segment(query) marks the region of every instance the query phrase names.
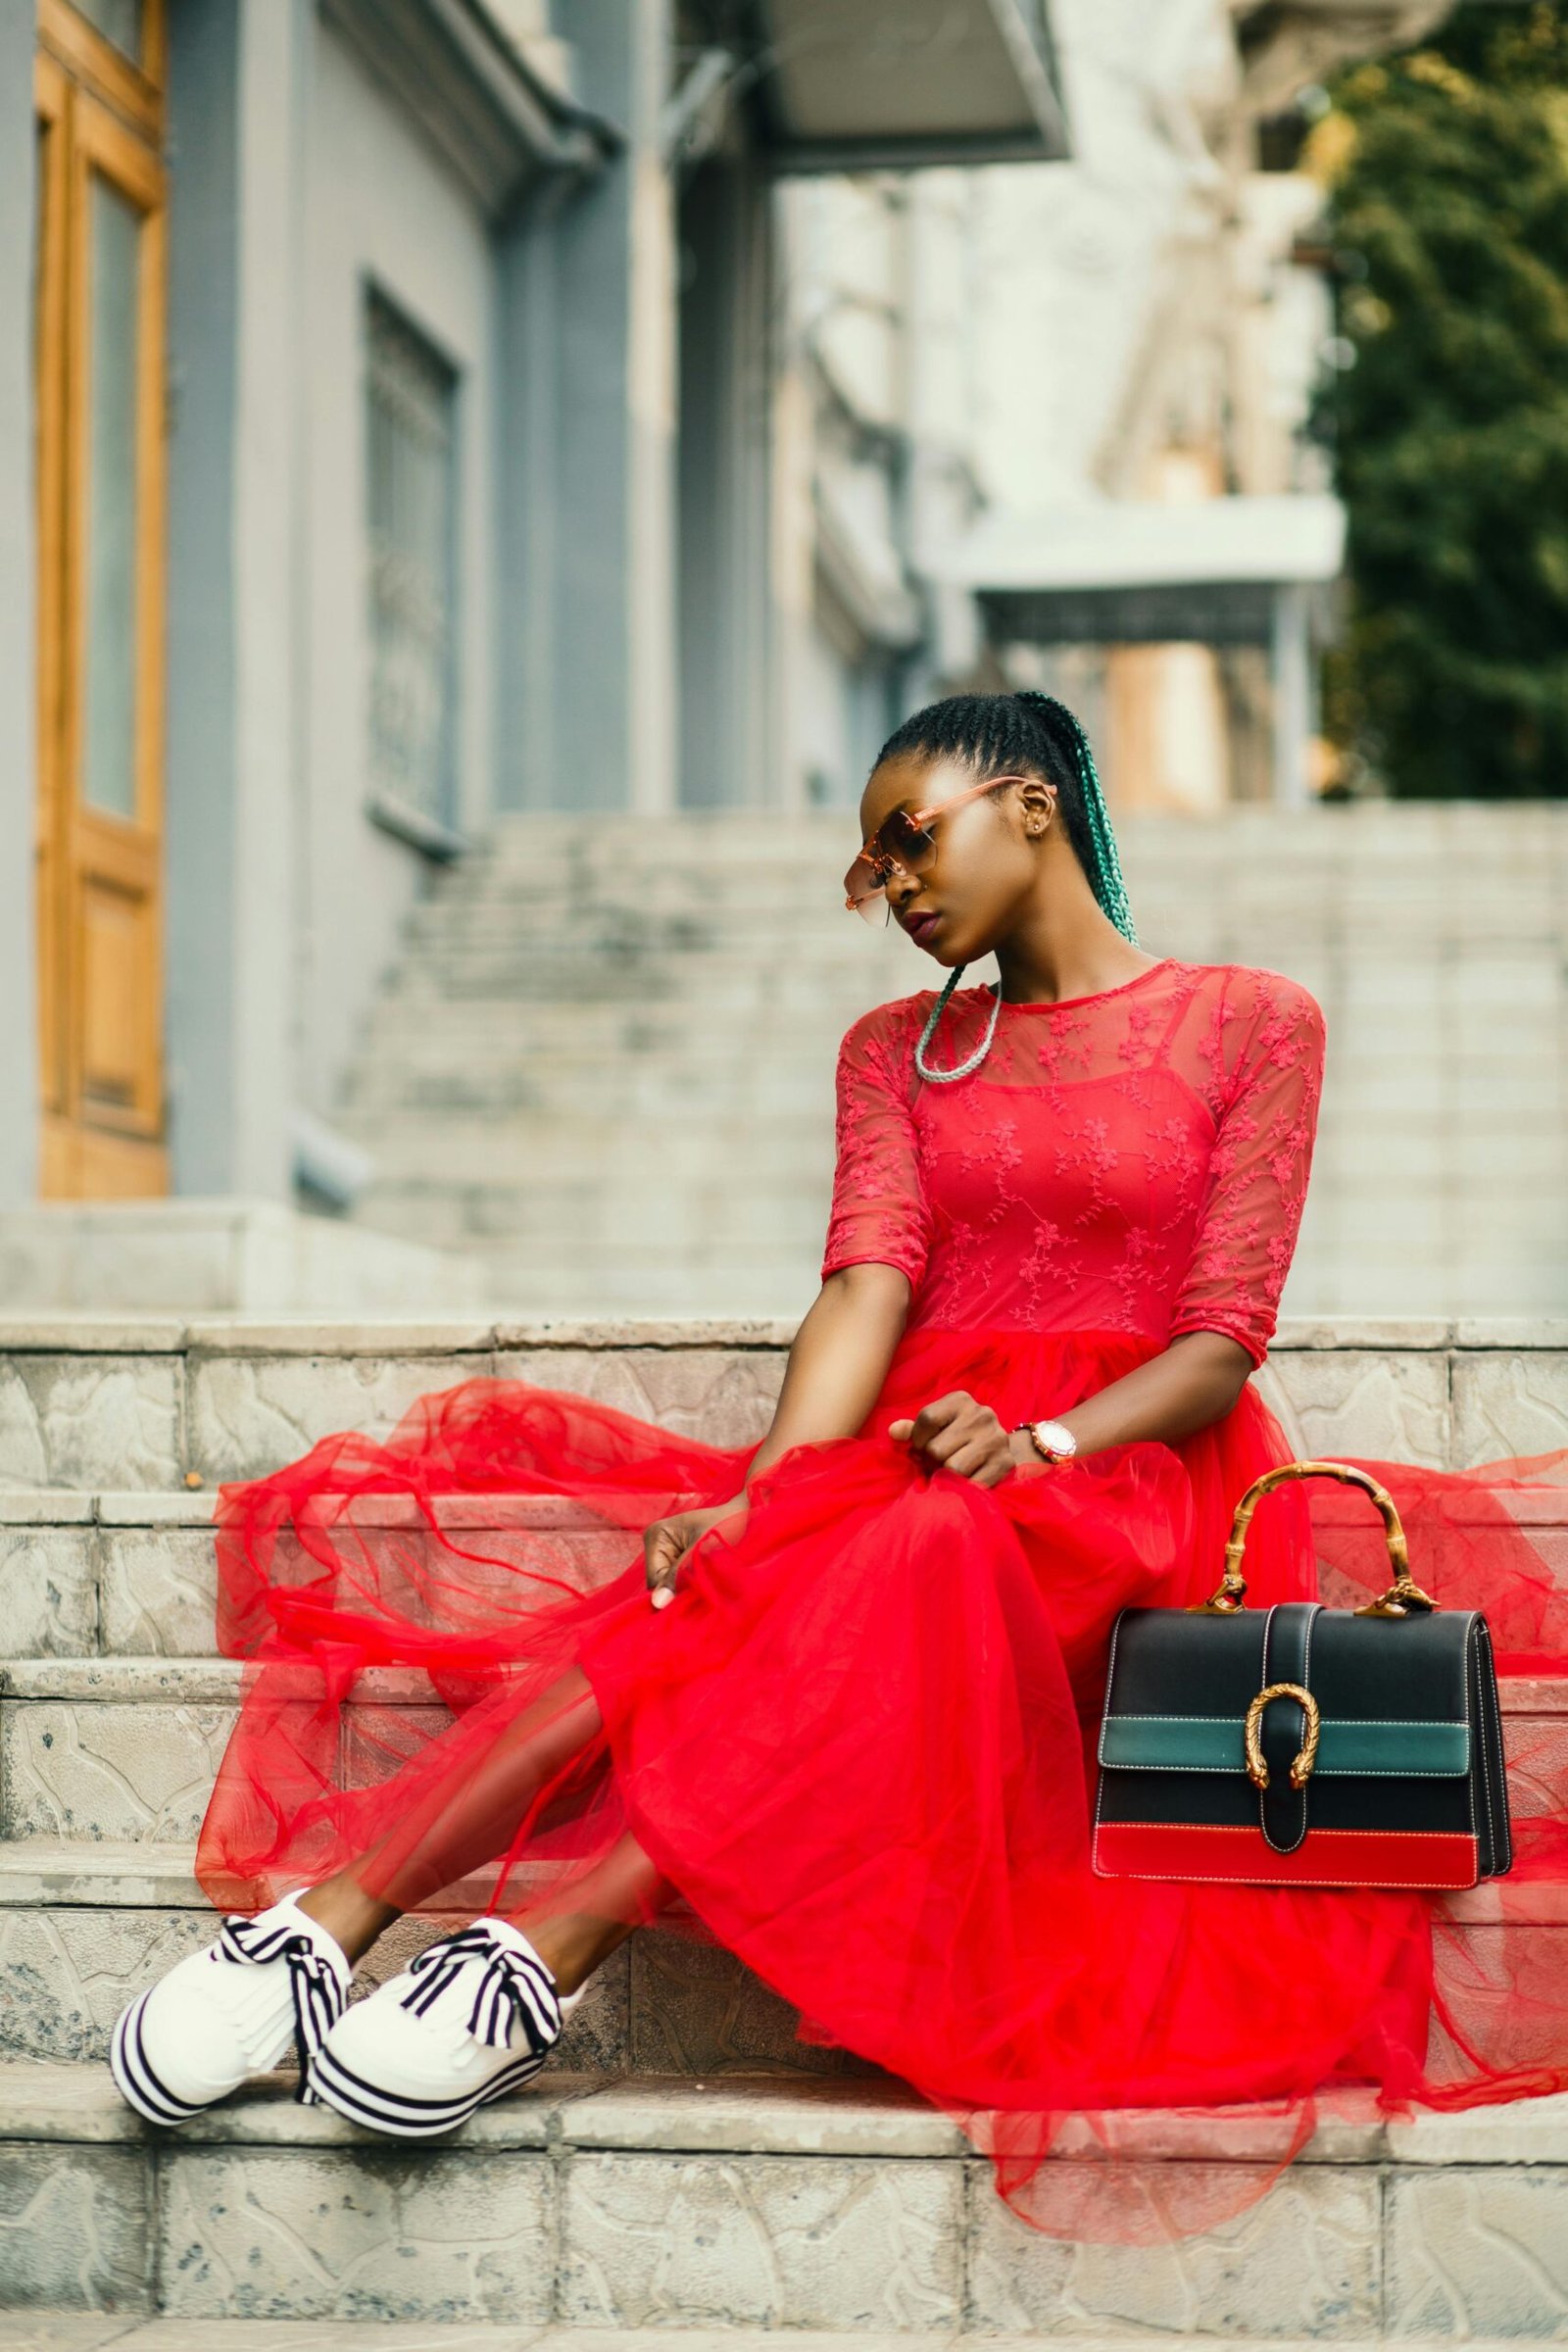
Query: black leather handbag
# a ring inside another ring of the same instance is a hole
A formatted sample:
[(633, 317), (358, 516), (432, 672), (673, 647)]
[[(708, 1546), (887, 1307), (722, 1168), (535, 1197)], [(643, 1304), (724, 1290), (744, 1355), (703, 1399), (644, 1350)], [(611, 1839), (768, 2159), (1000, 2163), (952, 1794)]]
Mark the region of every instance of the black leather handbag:
[[(1392, 1495), (1364, 1470), (1333, 1461), (1291, 1461), (1256, 1478), (1236, 1506), (1220, 1588), (1196, 1610), (1135, 1608), (1120, 1613), (1113, 1634), (1100, 1743), (1093, 1861), (1100, 1875), (1280, 1885), (1458, 1889), (1509, 1871), (1512, 1852), (1497, 1687), (1487, 1621), (1478, 1611), (1440, 1610), (1411, 1580), (1404, 1535)], [(1353, 1612), (1306, 1602), (1248, 1610), (1242, 1565), (1248, 1528), (1260, 1497), (1285, 1481), (1327, 1475), (1366, 1492), (1383, 1516), (1394, 1580), (1381, 1598)]]

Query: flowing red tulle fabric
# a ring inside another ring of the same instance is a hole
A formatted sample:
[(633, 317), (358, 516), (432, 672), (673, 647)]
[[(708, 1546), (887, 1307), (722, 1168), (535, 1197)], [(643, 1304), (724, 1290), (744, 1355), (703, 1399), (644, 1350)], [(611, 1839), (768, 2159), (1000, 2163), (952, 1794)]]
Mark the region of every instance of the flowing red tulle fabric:
[[(917, 1465), (887, 1425), (959, 1387), (1015, 1422), (1062, 1412), (1193, 1330), (1228, 1333), (1262, 1364), (1302, 1210), (1320, 1093), (1324, 1023), (1313, 998), (1278, 974), (1163, 959), (1118, 990), (1046, 1005), (1009, 1004), (979, 1072), (944, 1087), (920, 1083), (911, 1058), (931, 994), (885, 1005), (853, 1026), (839, 1054), (837, 1179), (823, 1271), (879, 1260), (909, 1276), (913, 1306), (881, 1393), (858, 1435), (786, 1452), (693, 1552), (673, 1606), (650, 1608), (639, 1533), (662, 1512), (735, 1496), (751, 1458), (558, 1389), (479, 1379), (419, 1400), (385, 1443), (339, 1435), (273, 1476), (223, 1489), (219, 1509), (222, 1647), (256, 1661), (200, 1842), (199, 1877), (216, 1902), (248, 1907), (374, 1848), (368, 1883), (404, 1906), (560, 1904), (630, 1830), (679, 1895), (662, 1924), (725, 1945), (802, 2012), (802, 2033), (888, 2069), (963, 2125), (1013, 2210), (1048, 2233), (1122, 2241), (1203, 2229), (1260, 2194), (1329, 2102), (1455, 2106), (1568, 2086), (1568, 1804), (1549, 1700), (1568, 1668), (1567, 1563), (1550, 1555), (1568, 1450), (1454, 1471), (1367, 1459), (1401, 1509), (1416, 1574), (1440, 1598), (1488, 1611), (1507, 1687), (1519, 1861), (1510, 1881), (1463, 1897), (1098, 1881), (1088, 1862), (1094, 1745), (1111, 1623), (1127, 1603), (1188, 1604), (1213, 1589), (1235, 1500), (1257, 1474), (1295, 1451), (1253, 1383), (1225, 1417), (1180, 1442), (1116, 1446), (1063, 1468), (1019, 1469), (993, 1490)], [(1388, 1582), (1381, 1522), (1351, 1492), (1288, 1487), (1260, 1505), (1248, 1545), (1253, 1599), (1362, 1597)], [(507, 1735), (523, 1719), (560, 1740), (559, 1764), (519, 1820)], [(957, 991), (934, 1053), (956, 1062), (981, 1036), (989, 993)], [(1170, 2164), (1200, 2113), (1214, 2162)]]

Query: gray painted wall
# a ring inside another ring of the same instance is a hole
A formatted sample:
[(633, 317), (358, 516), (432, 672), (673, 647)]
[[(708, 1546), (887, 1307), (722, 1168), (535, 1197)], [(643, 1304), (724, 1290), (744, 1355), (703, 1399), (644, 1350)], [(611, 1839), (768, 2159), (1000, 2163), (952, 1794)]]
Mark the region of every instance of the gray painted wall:
[(457, 370), (456, 587), (457, 818), (468, 831), (482, 831), (491, 810), (493, 769), (496, 542), (496, 268), (488, 224), (476, 205), (326, 24), (314, 26), (300, 286), (301, 525), (300, 838), (296, 879), (296, 1075), (300, 1099), (317, 1112), (328, 1111), (359, 1022), (396, 945), (401, 922), (431, 872), (425, 854), (382, 829), (369, 814), (368, 621), (363, 304), (369, 280)]
[(590, 183), (514, 225), (503, 254), (501, 292), (508, 410), (502, 453), (507, 539), (503, 574), (498, 796), (503, 807), (667, 807), (674, 798), (675, 685), (674, 533), (674, 367), (669, 199), (655, 141), (667, 52), (669, 0), (566, 0), (557, 13), (558, 29), (575, 45), (579, 99), (626, 129), (630, 145)]
[(34, 913), (35, 741), (32, 331), (33, 175), (32, 80), (36, 14), (31, 0), (0, 0), (0, 1205), (31, 1200), (36, 1193), (38, 1145)]
[(170, 354), (176, 395), (170, 473), (169, 1039), (174, 1189), (282, 1196), (290, 1185), (289, 1120), (293, 1092), (290, 972), (296, 822), (298, 487), (297, 265), (304, 76), (314, 14), (310, 0), (176, 0), (172, 12)]
[(318, 17), (311, 0), (176, 0), (172, 13), (171, 344), (177, 402), (171, 472), (169, 829), (169, 1027), (175, 1189), (287, 1197), (296, 1107), (328, 1112), (355, 1035), (430, 868), (426, 854), (375, 823), (368, 808), (363, 301), (372, 279), (459, 368), (459, 815), (476, 829), (489, 815), (494, 713), (494, 270), (488, 227), (471, 199)]

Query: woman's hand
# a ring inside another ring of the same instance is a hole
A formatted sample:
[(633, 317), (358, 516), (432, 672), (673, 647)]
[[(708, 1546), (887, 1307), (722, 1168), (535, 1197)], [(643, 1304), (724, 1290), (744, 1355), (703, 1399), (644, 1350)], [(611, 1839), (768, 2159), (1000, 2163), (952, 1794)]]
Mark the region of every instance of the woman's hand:
[(673, 1600), (679, 1568), (701, 1536), (722, 1520), (747, 1509), (747, 1496), (743, 1494), (718, 1505), (671, 1514), (651, 1524), (644, 1532), (645, 1572), (654, 1608), (664, 1608)]
[(924, 1406), (912, 1420), (901, 1419), (889, 1424), (889, 1437), (923, 1455), (931, 1466), (943, 1466), (989, 1488), (999, 1484), (1027, 1457), (1021, 1449), (1028, 1442), (1022, 1433), (1008, 1433), (993, 1410), (978, 1403), (967, 1392), (958, 1391), (945, 1396)]

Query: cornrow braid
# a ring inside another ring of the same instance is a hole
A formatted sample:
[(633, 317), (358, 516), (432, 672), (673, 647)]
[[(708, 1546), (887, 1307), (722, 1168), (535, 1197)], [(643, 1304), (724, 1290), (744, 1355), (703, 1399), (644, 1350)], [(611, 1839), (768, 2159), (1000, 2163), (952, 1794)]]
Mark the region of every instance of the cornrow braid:
[(1012, 693), (953, 696), (927, 706), (907, 718), (883, 745), (872, 766), (897, 754), (955, 758), (982, 772), (1021, 768), (1038, 770), (1056, 785), (1067, 835), (1101, 908), (1132, 945), (1139, 945), (1114, 837), (1090, 743), (1078, 719), (1062, 703), (1035, 689)]
[(1094, 892), (1102, 908), (1132, 945), (1140, 945), (1131, 912), (1114, 834), (1110, 823), (1091, 745), (1081, 723), (1066, 706), (1037, 690), (1021, 689), (1013, 699), (1038, 708), (1043, 730), (1065, 737), (1079, 788), (1084, 825), (1090, 844), (1090, 857), (1083, 861)]

